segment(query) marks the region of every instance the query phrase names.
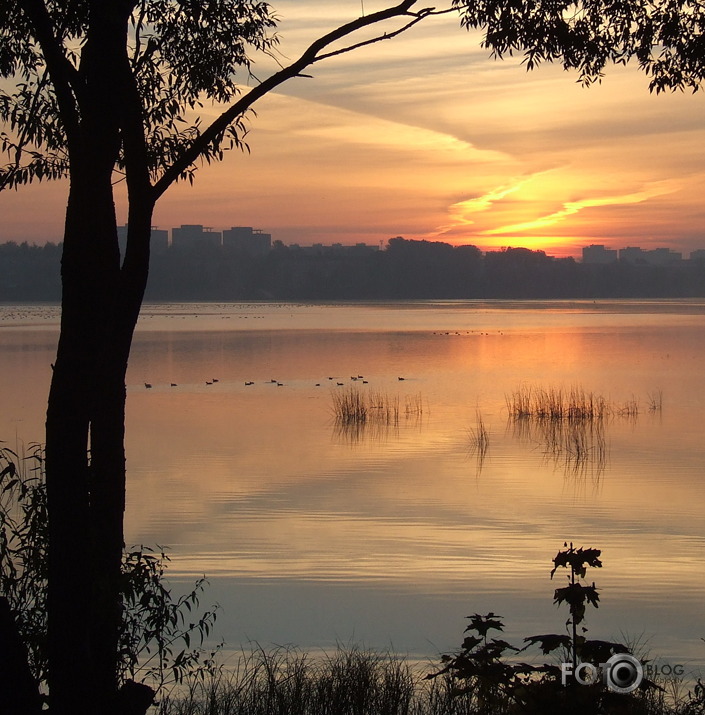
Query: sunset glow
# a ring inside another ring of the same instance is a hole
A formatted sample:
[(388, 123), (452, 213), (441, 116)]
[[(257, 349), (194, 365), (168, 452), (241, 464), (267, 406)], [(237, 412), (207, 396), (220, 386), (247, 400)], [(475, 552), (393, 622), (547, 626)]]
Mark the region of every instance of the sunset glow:
[[(556, 255), (577, 255), (586, 244), (662, 246), (685, 252), (704, 247), (705, 135), (703, 97), (699, 94), (649, 95), (646, 78), (634, 68), (611, 68), (603, 82), (588, 89), (578, 85), (576, 76), (549, 65), (528, 74), (518, 58), (497, 63), (479, 45), (479, 37), (459, 29), (457, 17), (445, 16), (421, 25), (403, 36), (315, 65), (312, 79), (297, 79), (258, 103), (247, 140), (252, 153), (231, 152), (222, 164), (199, 170), (195, 186), (177, 185), (158, 203), (154, 223), (163, 228), (194, 222), (219, 229), (235, 225), (256, 225), (286, 243), (383, 242), (393, 236), (474, 244), (486, 250), (509, 245), (543, 249)], [(0, 241), (61, 241), (66, 186), (65, 182), (0, 193)], [(360, 13), (359, 2), (274, 2), (280, 22), (282, 63), (293, 57), (315, 37)], [(261, 57), (253, 72), (261, 78), (274, 69), (271, 60)], [(126, 207), (118, 195), (118, 221), (124, 222)], [(367, 13), (385, 6), (383, 2), (369, 2)]]

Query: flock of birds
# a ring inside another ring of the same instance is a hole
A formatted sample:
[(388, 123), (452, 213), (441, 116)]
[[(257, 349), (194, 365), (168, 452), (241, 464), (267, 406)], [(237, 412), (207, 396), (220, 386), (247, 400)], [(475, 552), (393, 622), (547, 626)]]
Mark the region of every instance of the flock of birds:
[[(350, 380), (354, 382), (360, 381), (363, 384), (369, 384), (369, 381), (361, 375), (351, 376)], [(271, 379), (264, 384), (274, 384), (279, 387), (285, 386), (285, 384), (276, 379)], [(340, 378), (333, 376), (326, 378), (330, 381), (336, 380), (336, 386), (344, 386), (345, 382), (339, 382)], [(219, 378), (213, 378), (210, 380), (206, 380), (204, 385), (211, 385), (219, 382)], [(246, 387), (256, 385), (255, 381), (248, 381), (243, 382)], [(147, 389), (151, 389), (154, 385), (148, 382), (144, 382), (144, 387)], [(171, 381), (170, 386), (173, 387), (178, 387), (177, 383)], [(404, 381), (406, 377), (399, 376), (397, 381)], [(323, 383), (315, 383), (315, 387), (320, 387)]]
[[(463, 333), (456, 331), (433, 331), (433, 335), (443, 336), (452, 335), (461, 336)], [(350, 380), (354, 382), (360, 381), (363, 384), (368, 384), (368, 380), (361, 375), (350, 376)], [(346, 382), (339, 382), (343, 378), (332, 376), (326, 378), (330, 381), (335, 381), (336, 386), (344, 386)], [(285, 386), (286, 384), (276, 379), (272, 379), (264, 382), (264, 384), (273, 384), (279, 387)], [(213, 378), (210, 380), (206, 380), (204, 385), (212, 385), (219, 382), (219, 378)], [(255, 385), (256, 381), (248, 380), (243, 383), (247, 387)], [(152, 383), (144, 382), (145, 389), (149, 389), (153, 387)], [(476, 333), (475, 329), (470, 331), (464, 331), (465, 336)], [(484, 335), (489, 336), (490, 332), (477, 331), (479, 335)], [(404, 381), (406, 377), (400, 376), (396, 379), (400, 381)], [(171, 382), (170, 387), (178, 387), (177, 383)], [(315, 383), (315, 387), (321, 387), (322, 383)], [(503, 335), (503, 331), (497, 331), (498, 334)], [(263, 316), (252, 316), (255, 317), (265, 317)]]
[[(205, 383), (207, 385), (211, 385), (219, 382), (219, 378), (213, 378), (210, 380), (206, 380)], [(152, 383), (144, 382), (144, 385), (146, 389), (150, 389), (154, 386), (153, 385)], [(171, 382), (170, 385), (172, 387), (177, 387), (179, 383)]]

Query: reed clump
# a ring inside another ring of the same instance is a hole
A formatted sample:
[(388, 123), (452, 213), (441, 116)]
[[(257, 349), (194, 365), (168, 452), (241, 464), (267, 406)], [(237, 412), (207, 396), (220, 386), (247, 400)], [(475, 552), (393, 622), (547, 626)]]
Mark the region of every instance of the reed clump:
[(366, 423), (370, 414), (370, 406), (366, 397), (362, 392), (352, 387), (342, 390), (332, 392), (333, 410), (337, 422), (344, 425), (362, 424)]
[[(400, 397), (377, 390), (365, 390), (353, 385), (340, 390), (332, 391), (332, 407), (335, 420), (338, 426), (359, 426), (369, 424), (398, 425), (400, 417)], [(423, 414), (423, 403), (420, 395), (406, 399), (405, 413), (407, 417)]]
[(375, 420), (384, 424), (390, 425), (394, 425), (398, 424), (400, 415), (399, 396), (392, 396), (384, 392), (371, 390), (367, 394), (367, 402), (370, 416)]
[(619, 405), (611, 403), (603, 396), (576, 385), (567, 390), (562, 388), (542, 388), (523, 386), (505, 398), (515, 436), (525, 441), (537, 441), (543, 445), (544, 454), (555, 462), (563, 460), (565, 469), (576, 474), (584, 472), (589, 466), (595, 468), (598, 475), (604, 470), (607, 462), (608, 450), (605, 426), (614, 415), (635, 418), (638, 413), (638, 404), (635, 399)]
[(423, 399), (421, 393), (417, 393), (413, 395), (407, 395), (405, 399), (405, 414), (406, 418), (415, 417), (421, 417), (424, 412), (424, 408)]
[(639, 412), (639, 407), (638, 400), (634, 397), (617, 406), (616, 414), (621, 417), (632, 419), (637, 419)]
[(529, 419), (559, 421), (592, 421), (603, 420), (613, 414), (614, 409), (603, 396), (578, 386), (571, 387), (568, 391), (561, 388), (539, 388), (528, 386), (522, 386), (506, 397), (507, 408), (510, 416), (514, 419)]
[(654, 413), (658, 412), (659, 414), (662, 410), (663, 402), (663, 397), (662, 390), (658, 389), (648, 393), (648, 408), (649, 412)]

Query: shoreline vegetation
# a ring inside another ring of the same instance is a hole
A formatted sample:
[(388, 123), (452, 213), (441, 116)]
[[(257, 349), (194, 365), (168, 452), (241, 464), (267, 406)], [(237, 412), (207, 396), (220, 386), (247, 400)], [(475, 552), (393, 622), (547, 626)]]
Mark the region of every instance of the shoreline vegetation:
[[(705, 260), (692, 260), (661, 266), (622, 261), (606, 264), (581, 263), (571, 258), (555, 258), (538, 249), (514, 248), (483, 252), (474, 245), (453, 246), (444, 242), (390, 238), (384, 251), (363, 247), (324, 247), (319, 250), (276, 244), (266, 255), (258, 256), (222, 247), (196, 246), (182, 249), (172, 247), (153, 253), (145, 300), (150, 301), (469, 299), (594, 299), (617, 298), (682, 298), (705, 297)], [(41, 246), (12, 243), (0, 244), (0, 302), (59, 301), (61, 245), (51, 243)]]

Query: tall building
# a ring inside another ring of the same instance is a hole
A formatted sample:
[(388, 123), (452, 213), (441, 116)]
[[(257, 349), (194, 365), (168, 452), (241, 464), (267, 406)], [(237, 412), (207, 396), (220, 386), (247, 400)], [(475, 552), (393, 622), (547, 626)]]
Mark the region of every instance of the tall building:
[[(150, 248), (153, 253), (164, 253), (168, 248), (168, 231), (164, 229), (159, 229), (155, 227), (151, 227), (150, 242)], [(127, 225), (117, 227), (120, 254), (124, 257), (126, 249), (127, 237)]]
[(646, 263), (646, 252), (639, 247), (627, 247), (619, 250), (619, 260), (634, 263)]
[(271, 248), (272, 244), (271, 234), (265, 233), (260, 230), (249, 227), (232, 227), (223, 231), (223, 247), (230, 248), (250, 255), (257, 256), (266, 255)]
[(172, 228), (172, 246), (176, 248), (185, 248), (199, 246), (206, 246), (219, 247), (222, 242), (222, 237), (220, 232), (213, 231), (211, 228), (200, 225), (182, 225), (178, 228)]
[(618, 252), (613, 249), (607, 249), (603, 244), (593, 244), (588, 246), (584, 246), (582, 250), (582, 259), (583, 263), (604, 264), (615, 262), (618, 258)]
[(647, 262), (653, 265), (663, 266), (676, 264), (682, 262), (682, 253), (666, 248), (657, 248), (647, 252)]

